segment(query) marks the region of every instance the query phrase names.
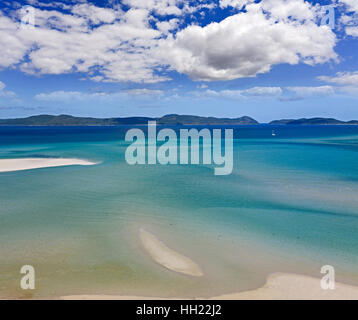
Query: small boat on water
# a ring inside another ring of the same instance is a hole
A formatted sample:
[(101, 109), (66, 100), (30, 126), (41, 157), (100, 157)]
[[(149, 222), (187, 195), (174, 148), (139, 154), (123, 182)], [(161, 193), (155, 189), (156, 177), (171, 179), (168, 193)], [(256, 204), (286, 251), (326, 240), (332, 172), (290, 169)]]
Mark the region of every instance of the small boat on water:
[(276, 134), (274, 130), (272, 130), (272, 136), (276, 136)]

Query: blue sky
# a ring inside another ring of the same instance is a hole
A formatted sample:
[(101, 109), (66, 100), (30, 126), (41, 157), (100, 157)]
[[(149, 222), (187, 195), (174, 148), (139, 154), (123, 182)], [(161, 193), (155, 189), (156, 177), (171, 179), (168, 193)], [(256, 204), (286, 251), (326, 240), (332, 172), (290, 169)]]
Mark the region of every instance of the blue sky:
[[(349, 120), (358, 118), (358, 2), (353, 0), (317, 1), (291, 0), (239, 0), (191, 1), (175, 0), (71, 1), (5, 1), (0, 6), (0, 118), (20, 117), (38, 114), (70, 114), (80, 116), (110, 117), (115, 116), (159, 116), (170, 113), (190, 114), (225, 117), (251, 116), (260, 121), (268, 121), (273, 119), (323, 116)], [(323, 21), (335, 24), (326, 25)]]

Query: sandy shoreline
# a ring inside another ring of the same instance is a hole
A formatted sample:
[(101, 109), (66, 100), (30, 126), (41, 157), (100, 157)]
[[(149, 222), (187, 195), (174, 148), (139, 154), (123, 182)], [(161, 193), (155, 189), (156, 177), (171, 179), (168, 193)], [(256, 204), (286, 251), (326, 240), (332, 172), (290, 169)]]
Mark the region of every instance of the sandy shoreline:
[(76, 165), (86, 166), (91, 165), (95, 165), (96, 163), (84, 160), (71, 158), (20, 158), (18, 159), (0, 159), (0, 173), (7, 172), (19, 171), (37, 169), (43, 168), (56, 167)]
[[(195, 300), (358, 300), (358, 287), (337, 283), (334, 290), (323, 290), (320, 285), (320, 279), (296, 274), (277, 273), (269, 276), (266, 283), (263, 287), (254, 290), (218, 296), (209, 298), (195, 298)], [(64, 296), (60, 298), (63, 300), (182, 300), (182, 298), (169, 298), (132, 296), (118, 295), (74, 295), (72, 296)]]

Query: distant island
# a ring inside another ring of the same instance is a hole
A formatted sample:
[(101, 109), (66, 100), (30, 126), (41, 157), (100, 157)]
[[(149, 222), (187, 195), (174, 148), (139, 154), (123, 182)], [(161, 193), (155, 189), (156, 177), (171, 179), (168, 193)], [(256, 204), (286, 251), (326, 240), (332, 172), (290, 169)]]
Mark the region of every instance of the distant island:
[(308, 118), (304, 118), (300, 119), (289, 119), (275, 120), (270, 122), (269, 124), (274, 125), (358, 125), (358, 120), (354, 120), (348, 121), (347, 122), (338, 120), (333, 118), (314, 118), (306, 119)]
[(126, 125), (144, 125), (148, 124), (148, 121), (157, 121), (158, 124), (163, 125), (251, 125), (260, 124), (255, 120), (247, 116), (232, 119), (227, 118), (204, 117), (188, 115), (181, 115), (171, 114), (159, 118), (139, 117), (113, 118), (100, 118), (80, 117), (76, 117), (68, 115), (61, 115), (57, 116), (49, 115), (41, 115), (15, 119), (0, 119), (0, 125), (37, 126), (103, 126)]
[[(78, 117), (67, 115), (60, 115), (56, 116), (52, 115), (37, 115), (24, 118), (8, 119), (0, 119), (0, 126), (105, 126), (128, 125), (146, 125), (150, 121), (156, 121), (160, 125), (257, 125), (261, 123), (250, 117), (246, 116), (235, 118), (227, 118), (205, 117), (189, 115), (184, 115), (171, 114), (156, 118), (144, 117), (102, 118), (82, 117)], [(358, 125), (358, 120), (346, 121), (342, 121), (331, 118), (311, 118), (309, 119), (304, 118), (300, 119), (289, 119), (275, 120), (268, 123), (271, 125)]]

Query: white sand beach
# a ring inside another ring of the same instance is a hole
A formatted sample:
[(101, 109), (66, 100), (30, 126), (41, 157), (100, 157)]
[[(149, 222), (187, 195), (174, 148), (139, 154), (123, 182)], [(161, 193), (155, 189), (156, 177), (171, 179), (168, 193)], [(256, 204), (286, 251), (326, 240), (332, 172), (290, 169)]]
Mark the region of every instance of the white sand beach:
[(203, 273), (198, 265), (188, 258), (184, 256), (169, 248), (152, 234), (148, 232), (143, 229), (140, 229), (140, 237), (143, 246), (147, 251), (153, 259), (157, 263), (170, 270), (192, 276), (198, 277), (203, 275)]
[(219, 300), (358, 300), (358, 287), (339, 283), (335, 283), (335, 290), (325, 290), (321, 288), (321, 279), (302, 275), (294, 274), (277, 273), (269, 276), (265, 285), (260, 288), (255, 290), (232, 294), (224, 295), (213, 298)]
[(79, 159), (67, 158), (20, 158), (18, 159), (0, 159), (0, 173), (35, 169), (53, 167), (77, 165), (87, 166), (88, 165), (95, 165), (96, 163), (84, 160)]
[[(358, 287), (337, 283), (334, 290), (323, 290), (320, 285), (320, 279), (296, 274), (283, 274), (273, 274), (269, 276), (267, 282), (263, 287), (254, 290), (212, 297), (208, 299), (199, 297), (194, 300), (358, 300)], [(167, 300), (167, 298), (150, 297), (111, 295), (76, 295), (74, 296), (64, 296), (60, 299), (67, 300), (152, 300)], [(177, 300), (183, 298), (170, 298), (170, 300)]]

